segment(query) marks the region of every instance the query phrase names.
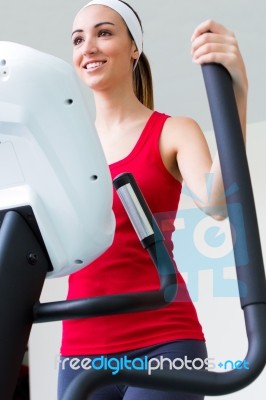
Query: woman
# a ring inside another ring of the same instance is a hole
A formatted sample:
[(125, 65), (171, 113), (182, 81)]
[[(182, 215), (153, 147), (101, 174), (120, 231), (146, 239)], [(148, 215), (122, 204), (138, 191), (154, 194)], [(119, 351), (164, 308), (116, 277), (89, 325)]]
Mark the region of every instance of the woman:
[[(153, 111), (152, 81), (148, 62), (142, 50), (142, 32), (141, 23), (137, 15), (129, 5), (119, 0), (100, 0), (91, 2), (81, 9), (75, 18), (72, 37), (74, 66), (81, 80), (93, 91), (96, 107), (96, 128), (113, 178), (123, 171), (133, 173), (149, 205), (164, 233), (168, 248), (172, 255), (173, 246), (171, 240), (182, 185), (183, 181), (195, 195), (195, 199), (202, 199), (197, 205), (214, 218), (224, 218), (223, 189), (219, 160), (217, 156), (212, 160), (202, 132), (194, 120), (183, 117), (172, 117)], [(80, 372), (88, 359), (92, 360), (104, 355), (108, 359), (119, 359), (126, 355), (130, 360), (146, 357), (152, 358), (162, 356), (169, 359), (206, 360), (207, 354), (203, 332), (182, 277), (177, 270), (179, 289), (175, 301), (165, 308), (158, 310), (69, 321), (63, 322), (63, 335), (59, 376), (59, 400), (72, 379)], [(116, 194), (114, 194), (114, 208), (117, 224), (114, 242), (110, 249), (86, 268), (70, 276), (68, 299), (158, 289), (158, 278), (151, 260), (143, 250)], [(239, 113), (244, 135), (246, 126), (247, 79), (244, 65), (234, 34), (223, 26), (213, 21), (206, 21), (197, 27), (192, 36), (192, 56), (196, 63), (218, 62), (224, 65), (232, 76)], [(202, 396), (158, 391), (113, 385), (95, 392), (94, 400), (136, 399), (201, 400)], [(205, 176), (210, 173), (214, 176), (213, 190), (210, 198), (206, 190)], [(136, 276), (141, 276), (141, 281), (137, 280)]]

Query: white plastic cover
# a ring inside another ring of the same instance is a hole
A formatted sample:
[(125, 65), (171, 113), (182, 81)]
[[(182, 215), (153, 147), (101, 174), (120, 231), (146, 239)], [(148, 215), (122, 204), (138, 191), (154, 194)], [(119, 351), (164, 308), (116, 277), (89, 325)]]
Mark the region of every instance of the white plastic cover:
[(60, 59), (20, 44), (8, 42), (0, 42), (0, 210), (6, 210), (28, 205), (32, 208), (54, 269), (46, 275), (50, 277), (67, 275), (87, 265), (105, 251), (112, 243), (115, 224), (112, 208), (112, 183), (108, 167), (96, 132), (83, 98), (72, 66)]

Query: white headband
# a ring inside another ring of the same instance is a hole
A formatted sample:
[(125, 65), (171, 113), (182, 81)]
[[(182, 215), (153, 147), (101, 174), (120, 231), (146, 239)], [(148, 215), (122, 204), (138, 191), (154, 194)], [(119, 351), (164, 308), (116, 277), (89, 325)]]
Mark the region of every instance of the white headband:
[(116, 11), (122, 17), (126, 24), (135, 42), (140, 56), (143, 50), (143, 34), (141, 26), (139, 21), (137, 17), (130, 7), (118, 0), (93, 0), (86, 5), (82, 9), (92, 5), (104, 5)]

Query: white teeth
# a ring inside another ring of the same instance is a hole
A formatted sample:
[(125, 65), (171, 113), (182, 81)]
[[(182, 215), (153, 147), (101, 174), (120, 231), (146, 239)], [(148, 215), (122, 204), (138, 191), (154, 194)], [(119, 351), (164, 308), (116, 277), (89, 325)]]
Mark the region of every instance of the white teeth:
[(91, 63), (88, 63), (86, 66), (87, 69), (90, 69), (98, 67), (104, 64), (103, 62), (95, 62)]

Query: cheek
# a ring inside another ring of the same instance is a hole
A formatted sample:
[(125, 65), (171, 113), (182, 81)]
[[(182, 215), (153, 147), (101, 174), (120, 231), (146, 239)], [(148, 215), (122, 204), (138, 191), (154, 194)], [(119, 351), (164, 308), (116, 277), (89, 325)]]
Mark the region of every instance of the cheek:
[(121, 48), (114, 49), (114, 50), (112, 53), (111, 57), (113, 61), (114, 62), (119, 66), (123, 67), (123, 68), (131, 63), (131, 56), (130, 52), (128, 48), (124, 47), (124, 49), (125, 50), (121, 51)]
[(81, 53), (77, 51), (73, 51), (72, 57), (72, 61), (75, 68), (78, 68), (81, 62)]
[(75, 55), (73, 55), (72, 60), (73, 65), (76, 69), (77, 65), (77, 59)]

